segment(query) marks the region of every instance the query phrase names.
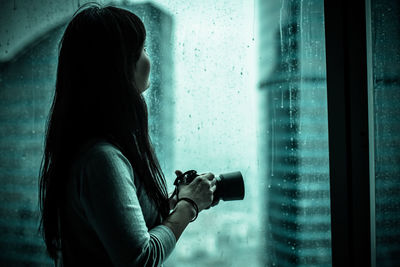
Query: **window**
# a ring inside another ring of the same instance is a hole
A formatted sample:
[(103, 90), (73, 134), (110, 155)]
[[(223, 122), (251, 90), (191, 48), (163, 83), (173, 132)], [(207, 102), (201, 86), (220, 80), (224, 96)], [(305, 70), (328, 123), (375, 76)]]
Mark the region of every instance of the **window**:
[[(217, 4), (213, 2), (170, 4), (159, 1), (153, 2), (173, 14), (173, 41), (175, 84), (170, 94), (175, 94), (174, 124), (159, 125), (159, 119), (153, 119), (153, 124), (164, 130), (154, 130), (154, 138), (171, 130), (170, 125), (175, 125), (175, 146), (171, 148), (176, 160), (161, 159), (168, 174), (172, 175), (174, 168), (193, 169), (218, 173), (241, 170), (245, 178), (246, 196), (243, 202), (222, 203), (217, 207), (204, 213), (198, 223), (188, 227), (168, 263), (174, 266), (197, 265), (240, 266), (247, 264), (254, 266), (270, 265), (289, 266), (314, 264), (322, 266), (330, 264), (329, 156), (326, 99), (326, 85), (323, 16), (323, 3), (315, 1), (282, 1), (271, 3), (263, 1), (254, 2), (236, 1)], [(149, 89), (148, 94), (149, 102), (155, 103), (153, 113), (158, 112), (162, 98)], [(170, 143), (168, 139), (159, 139), (159, 155)], [(258, 77), (256, 76), (257, 54), (260, 59)], [(145, 21), (152, 22), (155, 17), (145, 16)]]
[[(147, 1), (120, 1), (121, 6), (134, 11), (145, 23), (148, 35), (147, 46), (152, 65), (151, 86), (144, 94), (149, 108), (151, 137), (171, 191), (175, 170), (221, 173), (241, 171), (245, 181), (246, 194), (243, 201), (221, 202), (216, 207), (206, 211), (186, 229), (165, 266), (375, 266), (395, 266), (400, 264), (399, 197), (398, 107), (400, 62), (399, 5), (389, 0), (366, 0), (365, 5), (351, 2), (310, 0), (280, 0), (184, 1), (151, 0)], [(51, 266), (51, 262), (45, 255), (43, 242), (36, 232), (38, 223), (37, 202), (37, 175), (41, 157), (45, 122), (52, 98), (57, 60), (57, 45), (65, 26), (66, 18), (73, 14), (81, 1), (64, 1), (56, 11), (50, 3), (33, 7), (21, 2), (1, 3), (4, 14), (0, 19), (5, 30), (0, 32), (0, 176), (2, 183), (0, 190), (0, 265), (16, 265)]]
[[(164, 11), (166, 15), (171, 17), (171, 24), (163, 22), (162, 27), (157, 23), (152, 27), (165, 29), (171, 25), (170, 38), (161, 43), (169, 46), (163, 53), (171, 53), (173, 64), (163, 64), (162, 59), (158, 58), (158, 49), (150, 46), (149, 52), (154, 65), (160, 63), (160, 71), (166, 70), (161, 77), (172, 80), (173, 85), (168, 88), (161, 82), (163, 98), (151, 88), (146, 93), (150, 107), (151, 126), (153, 125), (153, 138), (156, 142), (162, 165), (170, 185), (172, 185), (175, 169), (187, 170), (194, 169), (200, 172), (210, 171), (217, 174), (240, 170), (245, 178), (246, 194), (244, 201), (228, 202), (221, 202), (217, 207), (207, 211), (185, 230), (174, 252), (167, 261), (166, 266), (225, 266), (249, 264), (255, 266), (262, 264), (261, 258), (263, 253), (260, 243), (263, 239), (263, 231), (261, 227), (262, 209), (258, 202), (263, 192), (258, 186), (257, 147), (257, 126), (256, 77), (257, 73), (256, 58), (256, 10), (252, 1), (235, 1), (227, 2), (211, 1), (191, 2), (183, 1), (170, 3), (163, 1), (153, 1), (152, 6)], [(144, 12), (142, 19), (150, 25), (159, 20)], [(151, 115), (167, 116), (164, 112), (171, 112), (172, 116), (167, 120), (160, 120)], [(171, 137), (159, 137), (169, 132)], [(162, 156), (169, 150), (171, 156)], [(159, 35), (150, 33), (150, 37)], [(158, 71), (151, 74), (157, 75)]]
[(266, 262), (268, 266), (329, 266), (331, 261), (330, 247), (329, 157), (325, 59), (324, 20), (323, 1), (260, 1), (260, 13), (261, 33), (260, 37), (261, 77), (260, 89), (263, 101), (259, 108), (262, 119), (259, 125), (266, 132), (261, 136), (267, 143), (260, 148), (260, 155), (267, 155), (263, 162), (267, 172), (262, 176), (265, 181), (266, 196), (264, 208), (266, 229), (265, 241), (267, 245), (266, 253)]
[(371, 12), (371, 48), (371, 76), (372, 84), (370, 85), (371, 101), (370, 111), (373, 119), (373, 136), (374, 174), (372, 172), (372, 180), (375, 184), (374, 191), (375, 195), (374, 218), (372, 216), (372, 224), (375, 220), (375, 227), (376, 257), (376, 266), (400, 266), (400, 258), (399, 254), (400, 248), (400, 224), (399, 209), (400, 205), (399, 158), (399, 121), (400, 109), (398, 104), (400, 84), (400, 64), (400, 49), (399, 20), (400, 6), (390, 1), (372, 0), (370, 4)]

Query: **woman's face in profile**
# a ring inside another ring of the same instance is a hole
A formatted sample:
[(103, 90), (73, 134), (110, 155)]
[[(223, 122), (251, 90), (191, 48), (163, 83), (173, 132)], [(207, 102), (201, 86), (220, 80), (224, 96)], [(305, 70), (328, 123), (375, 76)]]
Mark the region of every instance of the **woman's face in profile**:
[(134, 73), (134, 77), (136, 85), (141, 93), (145, 91), (150, 85), (149, 79), (150, 69), (150, 61), (145, 48), (143, 48), (141, 52), (140, 58), (138, 60), (135, 65)]

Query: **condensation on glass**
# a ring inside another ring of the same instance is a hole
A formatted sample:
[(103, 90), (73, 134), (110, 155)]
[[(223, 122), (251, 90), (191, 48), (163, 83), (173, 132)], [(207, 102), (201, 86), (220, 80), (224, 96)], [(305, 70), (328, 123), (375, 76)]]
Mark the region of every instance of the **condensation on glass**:
[[(148, 33), (147, 46), (152, 64), (151, 86), (145, 94), (149, 109), (151, 136), (171, 190), (175, 169), (185, 170), (194, 169), (201, 173), (210, 171), (216, 174), (233, 171), (241, 171), (245, 179), (246, 195), (244, 201), (222, 202), (217, 206), (202, 213), (185, 231), (165, 266), (327, 266), (331, 265), (330, 238), (329, 180), (323, 13), (323, 0), (288, 0), (266, 1), (261, 0), (187, 1), (154, 0), (150, 1), (124, 1), (124, 7), (132, 10), (143, 19)], [(77, 3), (65, 1), (50, 17), (59, 22), (59, 26), (45, 30), (12, 59), (0, 65), (0, 134), (1, 160), (0, 173), (3, 184), (0, 190), (1, 209), (0, 260), (11, 265), (45, 266), (52, 264), (45, 255), (43, 242), (37, 233), (37, 176), (42, 151), (45, 123), (53, 94), (57, 61), (57, 45), (65, 26), (65, 14), (77, 7)], [(31, 11), (27, 5), (14, 1), (18, 6), (10, 8), (22, 9), (30, 14), (33, 23), (44, 14)], [(11, 31), (21, 34), (27, 32), (15, 26)]]
[(376, 249), (376, 266), (400, 266), (400, 163), (400, 140), (399, 136), (400, 128), (400, 34), (400, 5), (398, 1), (382, 0), (371, 0), (372, 78), (372, 88), (373, 104), (372, 108), (374, 119), (374, 137), (375, 195), (375, 227)]
[(266, 229), (265, 240), (266, 244), (265, 261), (267, 266), (331, 266), (330, 198), (329, 189), (329, 166), (325, 53), (323, 1), (306, 0), (302, 1), (283, 1), (260, 1), (261, 55), (260, 76), (260, 90), (263, 103), (260, 107), (262, 118), (260, 125), (265, 133), (261, 153), (265, 167), (265, 194), (264, 214)]
[[(153, 79), (159, 79), (157, 71), (151, 73), (151, 81), (152, 85), (146, 93), (146, 98), (150, 104), (150, 124), (154, 125), (152, 135), (163, 168), (170, 187), (174, 179), (174, 170), (179, 169), (183, 171), (194, 169), (200, 172), (212, 172), (217, 175), (224, 172), (241, 171), (245, 179), (246, 195), (244, 201), (228, 202), (221, 202), (217, 207), (204, 211), (194, 223), (190, 224), (180, 239), (165, 266), (263, 266), (262, 256), (264, 252), (260, 245), (264, 237), (260, 226), (262, 217), (260, 197), (257, 155), (257, 125), (256, 78), (257, 70), (255, 54), (257, 50), (255, 37), (256, 33), (256, 11), (253, 1), (240, 0), (232, 1), (152, 1), (154, 6), (166, 12), (171, 18), (171, 39), (160, 39), (171, 47), (160, 53), (172, 53), (172, 63), (163, 63), (158, 52), (152, 49), (151, 39), (148, 39), (150, 57), (153, 64), (160, 64), (165, 71), (162, 78), (169, 77), (172, 84), (171, 91), (163, 85), (161, 91), (169, 100), (154, 92)], [(152, 115), (157, 114), (157, 108), (161, 114), (172, 111), (173, 116), (170, 121), (159, 120)], [(165, 157), (161, 152), (169, 143), (171, 151), (170, 157)], [(154, 24), (154, 19), (150, 16), (145, 16), (144, 21), (146, 25)], [(169, 139), (160, 136), (167, 130), (172, 132)], [(152, 27), (161, 27), (156, 23)], [(166, 105), (160, 104), (163, 100)]]

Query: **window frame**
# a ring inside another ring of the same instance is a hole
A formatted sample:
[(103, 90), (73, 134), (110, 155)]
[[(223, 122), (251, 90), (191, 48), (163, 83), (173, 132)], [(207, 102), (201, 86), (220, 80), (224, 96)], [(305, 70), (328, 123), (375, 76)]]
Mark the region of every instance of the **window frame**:
[(367, 42), (370, 37), (370, 9), (370, 0), (362, 1), (332, 1), (324, 0), (326, 53), (327, 90), (330, 175), (331, 226), (332, 266), (375, 266), (374, 205), (374, 175), (373, 141), (373, 123), (372, 113), (370, 109), (372, 99), (367, 97), (370, 91), (368, 63), (371, 61), (367, 57), (371, 52)]

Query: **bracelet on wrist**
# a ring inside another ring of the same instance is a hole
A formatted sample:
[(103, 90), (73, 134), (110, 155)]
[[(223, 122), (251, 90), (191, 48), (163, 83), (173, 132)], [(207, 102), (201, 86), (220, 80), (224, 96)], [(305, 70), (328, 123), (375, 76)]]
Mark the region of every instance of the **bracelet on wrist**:
[(196, 220), (198, 216), (199, 210), (197, 205), (193, 200), (189, 198), (183, 197), (184, 198), (179, 198), (176, 204), (177, 204), (181, 201), (184, 200), (190, 203), (194, 208), (196, 213), (194, 217), (195, 218), (193, 218), (189, 221), (192, 222)]

